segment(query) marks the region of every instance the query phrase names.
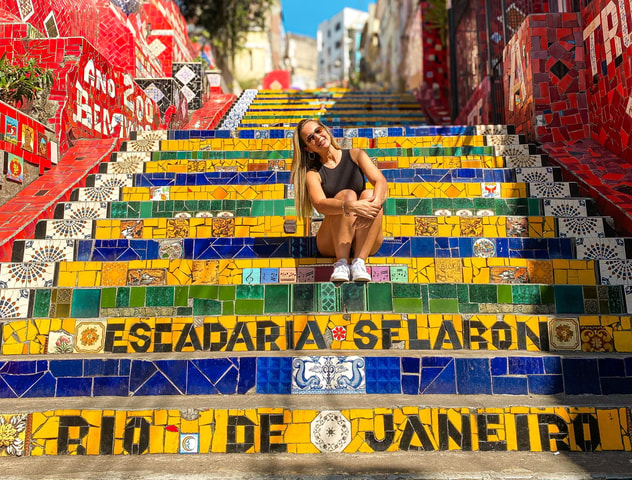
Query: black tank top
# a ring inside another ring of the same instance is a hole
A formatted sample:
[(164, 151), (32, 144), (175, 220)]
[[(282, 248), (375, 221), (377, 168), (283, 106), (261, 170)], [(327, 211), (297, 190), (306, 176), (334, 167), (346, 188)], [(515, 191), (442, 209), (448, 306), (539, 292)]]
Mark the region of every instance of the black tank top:
[(323, 166), (322, 164), (317, 168), (320, 174), (322, 187), (327, 198), (332, 198), (341, 191), (345, 189), (350, 189), (356, 192), (358, 196), (366, 189), (366, 182), (365, 177), (361, 169), (352, 159), (349, 150), (342, 150), (341, 160), (335, 168), (331, 169)]

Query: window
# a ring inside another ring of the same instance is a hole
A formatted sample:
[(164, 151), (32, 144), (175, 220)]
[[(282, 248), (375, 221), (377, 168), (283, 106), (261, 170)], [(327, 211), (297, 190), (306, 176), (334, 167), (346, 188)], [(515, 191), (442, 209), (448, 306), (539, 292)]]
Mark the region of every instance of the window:
[(339, 31), (341, 27), (341, 23), (339, 22), (338, 22), (335, 27), (335, 31)]

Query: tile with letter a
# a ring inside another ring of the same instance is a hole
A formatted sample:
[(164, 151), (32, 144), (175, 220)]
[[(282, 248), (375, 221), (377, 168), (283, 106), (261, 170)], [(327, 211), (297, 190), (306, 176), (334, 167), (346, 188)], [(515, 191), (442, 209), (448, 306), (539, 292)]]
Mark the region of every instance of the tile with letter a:
[(335, 393), (339, 394), (350, 393), (366, 393), (365, 361), (362, 357), (354, 356), (339, 357), (335, 356), (312, 356), (310, 357), (294, 357), (292, 363), (292, 393), (301, 394), (312, 394)]

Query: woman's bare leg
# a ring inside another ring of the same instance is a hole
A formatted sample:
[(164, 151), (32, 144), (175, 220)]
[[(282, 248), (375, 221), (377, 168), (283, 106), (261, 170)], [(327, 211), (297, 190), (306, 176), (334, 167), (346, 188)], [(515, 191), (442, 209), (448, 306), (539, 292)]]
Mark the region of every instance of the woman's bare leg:
[[(354, 256), (363, 260), (366, 260), (368, 256), (376, 253), (382, 244), (383, 240), (383, 229), (382, 224), (383, 214), (383, 210), (380, 210), (379, 214), (367, 225), (363, 228), (357, 228), (355, 231), (355, 236), (353, 244)], [(366, 190), (361, 194), (360, 199), (367, 199), (371, 198), (373, 194), (373, 190)]]
[[(334, 257), (338, 260), (343, 259), (349, 259), (352, 245), (356, 231), (354, 225), (355, 219), (355, 215), (329, 215), (325, 217), (317, 234), (317, 245), (320, 255)], [(351, 190), (343, 190), (337, 194), (334, 198), (346, 201), (353, 201), (357, 199), (356, 193)]]

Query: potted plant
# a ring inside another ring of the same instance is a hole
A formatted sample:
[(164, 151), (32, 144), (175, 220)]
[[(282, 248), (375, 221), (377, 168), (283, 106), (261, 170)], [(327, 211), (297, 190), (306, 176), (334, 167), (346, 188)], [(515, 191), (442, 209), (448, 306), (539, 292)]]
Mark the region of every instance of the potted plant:
[(24, 59), (20, 64), (14, 64), (9, 61), (4, 53), (0, 59), (0, 100), (22, 109), (28, 105), (30, 105), (39, 97), (40, 93), (51, 88), (55, 79), (55, 76), (52, 70), (41, 67), (37, 62), (35, 58)]

